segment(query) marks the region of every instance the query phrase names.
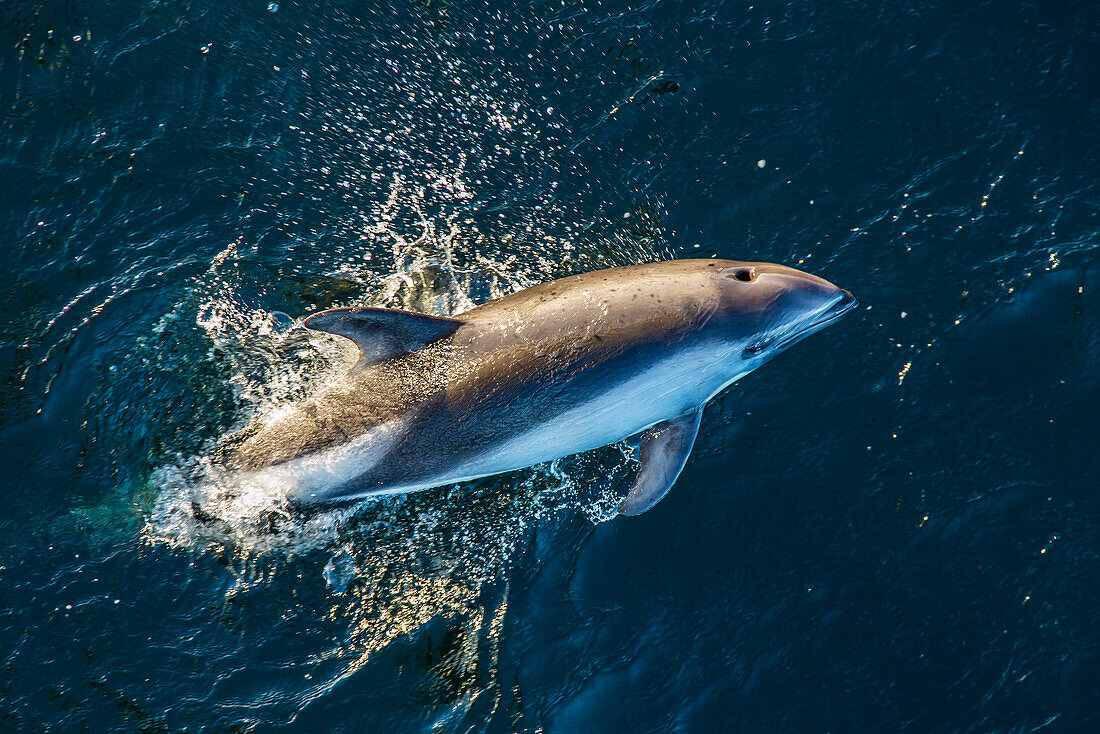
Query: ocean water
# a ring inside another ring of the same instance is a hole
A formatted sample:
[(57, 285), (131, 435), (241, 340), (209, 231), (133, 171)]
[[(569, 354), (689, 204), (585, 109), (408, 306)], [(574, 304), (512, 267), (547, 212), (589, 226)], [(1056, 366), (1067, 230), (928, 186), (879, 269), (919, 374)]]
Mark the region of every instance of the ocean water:
[[(4, 0), (0, 5), (0, 490), (0, 732), (1092, 732), (1100, 724), (1100, 7), (1091, 2), (643, 2), (123, 2)], [(202, 490), (209, 445), (256, 412), (275, 410), (341, 373), (347, 348), (292, 327), (322, 307), (378, 303), (445, 315), (540, 281), (603, 267), (664, 258), (709, 256), (785, 263), (825, 277), (859, 296), (860, 309), (741, 381), (707, 407), (694, 453), (673, 492), (645, 516), (613, 518), (633, 468), (616, 447), (487, 480), (352, 505), (292, 511)]]

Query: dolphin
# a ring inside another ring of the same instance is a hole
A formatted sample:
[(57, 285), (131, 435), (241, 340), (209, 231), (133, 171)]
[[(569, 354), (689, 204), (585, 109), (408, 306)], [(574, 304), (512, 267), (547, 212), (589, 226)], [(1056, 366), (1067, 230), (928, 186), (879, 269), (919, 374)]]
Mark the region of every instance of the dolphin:
[(668, 492), (688, 460), (706, 403), (722, 390), (796, 342), (836, 321), (858, 303), (852, 294), (816, 276), (776, 264), (688, 258), (590, 272), (530, 287), (449, 318), (382, 308), (335, 308), (305, 318), (305, 328), (349, 338), (359, 347), (359, 358), (346, 375), (308, 398), (257, 418), (217, 449), (215, 462), (245, 483), (280, 492), (298, 502), (346, 500), (418, 490), (508, 472), (640, 436), (639, 469), (618, 512), (632, 516), (650, 509)]

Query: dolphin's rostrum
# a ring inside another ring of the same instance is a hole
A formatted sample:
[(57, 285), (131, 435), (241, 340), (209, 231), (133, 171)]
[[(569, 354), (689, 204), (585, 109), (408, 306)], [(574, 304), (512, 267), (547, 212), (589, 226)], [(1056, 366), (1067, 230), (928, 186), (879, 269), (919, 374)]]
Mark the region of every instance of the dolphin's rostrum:
[(359, 345), (360, 359), (342, 380), (305, 400), (258, 419), (223, 444), (217, 461), (243, 482), (282, 492), (299, 501), (341, 500), (421, 489), (506, 472), (607, 445), (641, 433), (640, 468), (619, 513), (640, 515), (668, 492), (687, 461), (707, 400), (796, 341), (828, 325), (855, 306), (855, 297), (820, 278), (780, 265), (707, 259), (669, 261), (596, 271), (527, 288), (449, 319), (373, 307), (333, 309), (306, 318), (305, 327), (347, 337)]

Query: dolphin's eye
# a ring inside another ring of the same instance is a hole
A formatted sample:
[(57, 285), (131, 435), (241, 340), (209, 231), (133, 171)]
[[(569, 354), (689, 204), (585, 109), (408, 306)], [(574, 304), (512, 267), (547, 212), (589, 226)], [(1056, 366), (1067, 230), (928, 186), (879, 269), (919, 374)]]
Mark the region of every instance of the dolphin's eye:
[(734, 268), (725, 272), (725, 275), (741, 282), (752, 282), (756, 277), (756, 273), (754, 267), (742, 267), (740, 268)]

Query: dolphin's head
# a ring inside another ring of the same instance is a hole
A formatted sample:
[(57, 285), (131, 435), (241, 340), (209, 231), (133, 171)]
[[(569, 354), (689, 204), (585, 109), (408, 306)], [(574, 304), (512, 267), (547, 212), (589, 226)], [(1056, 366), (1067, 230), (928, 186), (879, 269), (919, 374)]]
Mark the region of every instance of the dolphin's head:
[(726, 261), (714, 261), (714, 274), (718, 279), (718, 299), (711, 322), (715, 326), (728, 353), (750, 371), (796, 342), (834, 322), (857, 305), (857, 300), (852, 294), (819, 277), (791, 268), (775, 264)]

